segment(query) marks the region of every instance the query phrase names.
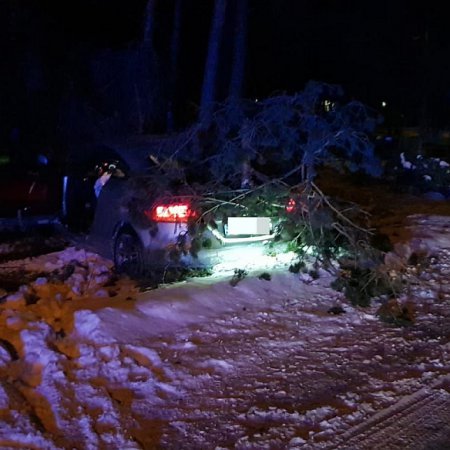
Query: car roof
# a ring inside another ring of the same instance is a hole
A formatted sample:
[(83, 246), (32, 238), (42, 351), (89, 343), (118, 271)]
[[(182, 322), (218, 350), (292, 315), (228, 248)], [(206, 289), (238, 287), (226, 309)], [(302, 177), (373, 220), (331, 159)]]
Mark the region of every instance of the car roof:
[(127, 165), (131, 171), (139, 173), (147, 170), (151, 162), (150, 155), (159, 158), (163, 157), (167, 158), (174, 154), (186, 144), (186, 139), (190, 138), (186, 132), (169, 135), (150, 135), (134, 136), (128, 137), (122, 140), (117, 140), (105, 143), (106, 147), (117, 153), (120, 157)]

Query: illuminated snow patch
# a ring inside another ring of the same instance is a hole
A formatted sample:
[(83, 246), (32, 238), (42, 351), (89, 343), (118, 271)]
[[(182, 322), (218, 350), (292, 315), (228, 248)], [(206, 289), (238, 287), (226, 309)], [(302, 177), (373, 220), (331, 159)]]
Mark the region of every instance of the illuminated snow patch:
[(296, 254), (293, 252), (287, 252), (268, 255), (267, 252), (267, 248), (263, 246), (239, 246), (226, 248), (226, 251), (221, 250), (221, 262), (213, 266), (214, 273), (231, 271), (237, 268), (249, 271), (258, 270), (268, 270), (287, 266), (293, 263), (296, 258)]

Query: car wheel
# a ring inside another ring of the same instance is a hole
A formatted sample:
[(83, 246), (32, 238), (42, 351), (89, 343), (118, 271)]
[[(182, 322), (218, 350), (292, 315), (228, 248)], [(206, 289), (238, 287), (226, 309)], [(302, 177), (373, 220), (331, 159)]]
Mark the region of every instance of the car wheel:
[(130, 231), (121, 231), (116, 236), (114, 244), (114, 264), (117, 272), (127, 274), (132, 277), (137, 277), (142, 275), (144, 271), (144, 254), (142, 245), (137, 235)]

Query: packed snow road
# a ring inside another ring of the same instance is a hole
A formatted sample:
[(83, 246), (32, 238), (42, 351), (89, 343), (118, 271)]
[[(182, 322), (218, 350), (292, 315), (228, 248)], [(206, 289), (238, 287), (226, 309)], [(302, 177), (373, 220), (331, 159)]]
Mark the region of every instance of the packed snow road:
[(328, 287), (331, 278), (324, 273), (316, 280), (277, 269), (268, 277), (248, 276), (232, 286), (229, 273), (140, 293), (129, 280), (113, 278), (110, 263), (92, 253), (72, 249), (20, 262), (22, 272), (40, 275), (15, 291), (3, 294), (0, 309), (0, 448), (46, 449), (271, 449), (322, 448), (449, 449), (450, 367), (450, 236), (446, 236), (450, 220), (442, 217), (414, 217), (413, 224), (418, 245), (425, 247), (434, 256), (402, 298), (415, 304), (416, 319), (412, 325), (400, 328), (384, 323), (376, 316), (377, 301), (369, 308), (354, 308), (337, 292)]

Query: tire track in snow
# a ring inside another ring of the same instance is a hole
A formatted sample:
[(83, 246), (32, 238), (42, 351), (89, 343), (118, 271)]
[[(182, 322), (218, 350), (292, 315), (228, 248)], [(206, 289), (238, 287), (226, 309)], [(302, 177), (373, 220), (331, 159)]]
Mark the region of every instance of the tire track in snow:
[(432, 387), (424, 388), (409, 396), (404, 398), (391, 407), (381, 411), (363, 423), (352, 428), (341, 436), (337, 445), (324, 447), (330, 450), (335, 449), (400, 449), (417, 450), (424, 449), (442, 450), (450, 448), (450, 392), (441, 388), (442, 380), (435, 383)]

